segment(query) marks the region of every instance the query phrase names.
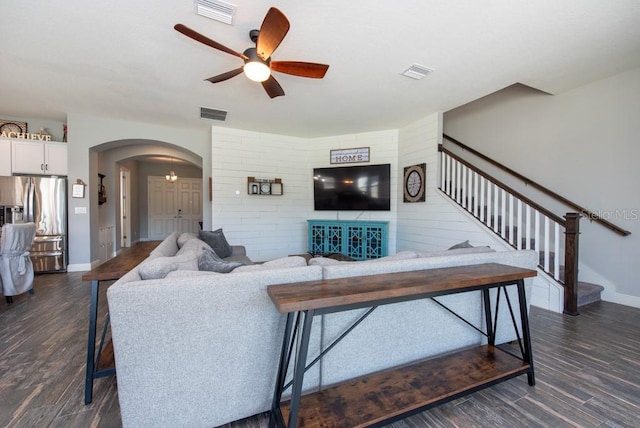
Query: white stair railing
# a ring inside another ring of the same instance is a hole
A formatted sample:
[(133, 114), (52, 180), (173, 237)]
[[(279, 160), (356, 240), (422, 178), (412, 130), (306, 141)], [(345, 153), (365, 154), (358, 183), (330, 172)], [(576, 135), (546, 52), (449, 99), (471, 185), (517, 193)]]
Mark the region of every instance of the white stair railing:
[(440, 190), (513, 247), (517, 249), (531, 249), (537, 251), (540, 267), (558, 282), (564, 282), (564, 277), (560, 270), (561, 261), (565, 258), (564, 220), (534, 203), (514, 190), (488, 175), (473, 169), (465, 163), (455, 158), (445, 151), (440, 151), (441, 160)]

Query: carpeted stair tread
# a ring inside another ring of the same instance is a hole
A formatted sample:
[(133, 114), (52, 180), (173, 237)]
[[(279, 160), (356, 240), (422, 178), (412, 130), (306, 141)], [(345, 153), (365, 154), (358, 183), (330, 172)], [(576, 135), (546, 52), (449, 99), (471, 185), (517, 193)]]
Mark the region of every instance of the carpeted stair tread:
[(586, 282), (578, 281), (578, 307), (586, 305), (601, 300), (601, 293), (604, 289), (604, 287), (600, 285)]

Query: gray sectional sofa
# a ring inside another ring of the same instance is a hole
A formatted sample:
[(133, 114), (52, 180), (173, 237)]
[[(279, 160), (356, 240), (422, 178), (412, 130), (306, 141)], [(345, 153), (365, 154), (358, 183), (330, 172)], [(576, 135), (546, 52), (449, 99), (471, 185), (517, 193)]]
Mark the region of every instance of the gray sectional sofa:
[[(514, 251), (496, 252), (487, 248), (460, 249), (431, 253), (406, 251), (374, 261), (340, 262), (331, 259), (313, 258), (308, 262), (302, 257), (289, 257), (255, 265), (247, 264), (225, 274), (194, 269), (193, 260), (179, 263), (171, 258), (185, 259), (202, 257), (203, 242), (193, 236), (173, 234), (162, 242), (150, 257), (110, 287), (107, 292), (117, 372), (118, 391), (123, 427), (212, 427), (270, 410), (285, 319), (275, 308), (267, 295), (266, 287), (275, 284), (493, 262), (533, 269), (538, 265), (534, 251)], [(309, 391), (363, 374), (481, 343), (483, 337), (429, 300), (419, 300), (380, 307), (307, 373), (302, 390)], [(321, 316), (314, 324), (309, 351), (310, 361), (364, 311), (354, 310)], [(472, 292), (440, 298), (447, 304), (478, 326), (482, 326), (482, 301), (479, 293)], [(497, 329), (497, 344), (516, 338), (505, 304), (500, 304), (500, 322)], [(162, 278), (143, 280), (140, 271), (153, 264), (172, 264)], [(524, 282), (528, 293), (533, 285), (529, 279)], [(509, 291), (516, 303), (517, 295), (514, 289)]]

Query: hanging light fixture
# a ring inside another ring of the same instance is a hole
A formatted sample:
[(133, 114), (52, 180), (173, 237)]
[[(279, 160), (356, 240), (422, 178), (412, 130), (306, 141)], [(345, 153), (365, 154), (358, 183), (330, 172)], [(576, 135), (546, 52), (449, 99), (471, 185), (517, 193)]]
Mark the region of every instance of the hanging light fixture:
[(178, 177), (175, 173), (173, 169), (173, 158), (171, 158), (171, 168), (169, 174), (165, 176), (166, 180), (171, 183), (173, 183), (177, 181)]

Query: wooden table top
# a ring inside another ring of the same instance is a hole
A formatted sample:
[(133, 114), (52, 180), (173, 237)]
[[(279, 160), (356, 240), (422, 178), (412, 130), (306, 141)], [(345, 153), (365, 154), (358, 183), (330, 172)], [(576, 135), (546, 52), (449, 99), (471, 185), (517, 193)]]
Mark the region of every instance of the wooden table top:
[(82, 281), (105, 280), (116, 280), (120, 278), (135, 267), (139, 263), (149, 256), (150, 252), (158, 246), (161, 241), (146, 241), (137, 243), (131, 247), (123, 248), (121, 252), (115, 257), (109, 260), (92, 270), (82, 275)]
[(467, 291), (497, 284), (512, 282), (537, 275), (538, 271), (494, 263), (481, 264), (382, 274), (272, 285), (267, 288), (268, 294), (280, 313), (285, 313), (315, 309), (336, 308), (343, 306), (362, 305), (372, 302), (409, 300)]

